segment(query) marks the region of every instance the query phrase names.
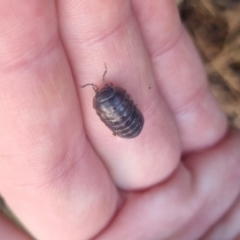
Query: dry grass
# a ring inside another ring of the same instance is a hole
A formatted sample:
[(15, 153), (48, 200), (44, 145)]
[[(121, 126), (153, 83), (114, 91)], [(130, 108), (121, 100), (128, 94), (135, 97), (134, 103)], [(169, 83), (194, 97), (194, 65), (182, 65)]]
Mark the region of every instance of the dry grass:
[[(181, 1), (180, 8), (181, 15), (184, 23), (189, 32), (192, 36), (195, 43), (198, 48), (204, 62), (207, 73), (208, 73), (210, 85), (213, 93), (218, 100), (223, 110), (226, 114), (231, 124), (232, 124), (240, 129), (240, 19), (239, 15), (240, 9), (240, 5), (237, 1), (225, 0), (184, 0), (186, 1)], [(221, 6), (225, 5), (225, 7), (220, 7), (216, 2), (220, 3)]]

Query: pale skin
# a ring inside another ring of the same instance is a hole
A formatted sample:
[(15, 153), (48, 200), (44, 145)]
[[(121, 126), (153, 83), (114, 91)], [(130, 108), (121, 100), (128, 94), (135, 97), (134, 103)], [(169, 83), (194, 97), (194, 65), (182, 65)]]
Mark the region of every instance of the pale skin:
[[(194, 46), (180, 22), (175, 2), (171, 0), (67, 0), (7, 0), (0, 0), (0, 120), (0, 192), (11, 208), (33, 235), (40, 240), (89, 240), (196, 240), (236, 240), (239, 234), (240, 210), (240, 132), (235, 129), (229, 129), (226, 118), (209, 90), (205, 72)], [(111, 132), (99, 119), (92, 107), (93, 90), (91, 86), (83, 89), (77, 86), (91, 83), (101, 86), (105, 62), (108, 70), (105, 80), (126, 89), (144, 115), (145, 123), (143, 130), (138, 137), (130, 140), (112, 136)], [(0, 239), (32, 239), (0, 215)]]

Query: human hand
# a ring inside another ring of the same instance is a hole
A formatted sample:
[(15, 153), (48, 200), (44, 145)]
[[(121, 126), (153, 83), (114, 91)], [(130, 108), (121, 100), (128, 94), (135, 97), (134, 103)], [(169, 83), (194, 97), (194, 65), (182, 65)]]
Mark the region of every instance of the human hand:
[[(227, 120), (209, 91), (204, 70), (192, 43), (180, 22), (174, 1), (166, 0), (99, 1), (89, 0), (49, 1), (49, 0), (0, 1), (0, 77), (1, 81), (0, 96), (0, 130), (1, 134), (0, 147), (1, 156), (0, 167), (0, 191), (12, 209), (38, 240), (52, 239), (75, 240), (86, 239), (103, 240), (155, 240), (163, 239), (192, 240), (204, 235), (215, 223), (216, 225), (205, 239), (233, 239), (238, 234), (236, 214), (239, 210), (240, 150), (240, 134), (236, 129), (227, 133)], [(145, 123), (141, 134), (133, 139), (122, 139), (114, 136), (99, 119), (92, 107), (94, 92), (91, 88), (82, 89), (77, 86), (89, 83), (101, 85), (105, 62), (108, 68), (106, 79), (115, 85), (125, 88), (144, 115)], [(214, 238), (210, 235), (218, 233), (223, 227), (228, 230), (220, 234), (221, 238)], [(233, 219), (235, 226), (229, 220)]]

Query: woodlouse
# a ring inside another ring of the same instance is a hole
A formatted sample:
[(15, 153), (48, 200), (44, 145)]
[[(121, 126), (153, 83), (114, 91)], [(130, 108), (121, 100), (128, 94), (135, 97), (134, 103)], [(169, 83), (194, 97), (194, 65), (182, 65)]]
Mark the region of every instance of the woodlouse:
[[(103, 88), (99, 89), (97, 85), (90, 83), (82, 86), (82, 88), (91, 85), (95, 91), (95, 95), (93, 99), (93, 107), (96, 111), (97, 114), (105, 125), (113, 132), (113, 134), (118, 136), (122, 138), (133, 138), (139, 135), (143, 127), (144, 123), (144, 118), (142, 114), (138, 109), (129, 95), (125, 90), (119, 87), (113, 86), (113, 84), (105, 84)], [(107, 71), (106, 69), (103, 75), (103, 81)]]

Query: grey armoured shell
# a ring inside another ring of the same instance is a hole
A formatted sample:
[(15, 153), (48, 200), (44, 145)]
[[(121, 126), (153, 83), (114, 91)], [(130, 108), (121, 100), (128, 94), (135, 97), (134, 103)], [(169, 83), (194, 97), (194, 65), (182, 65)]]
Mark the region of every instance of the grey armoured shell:
[(113, 133), (113, 134), (118, 136), (122, 138), (133, 138), (139, 135), (143, 127), (144, 123), (144, 119), (142, 114), (137, 108), (133, 101), (124, 89), (110, 85), (106, 84), (103, 88), (99, 90), (97, 88), (96, 94), (93, 100), (93, 106), (97, 114), (100, 118), (105, 124)]

